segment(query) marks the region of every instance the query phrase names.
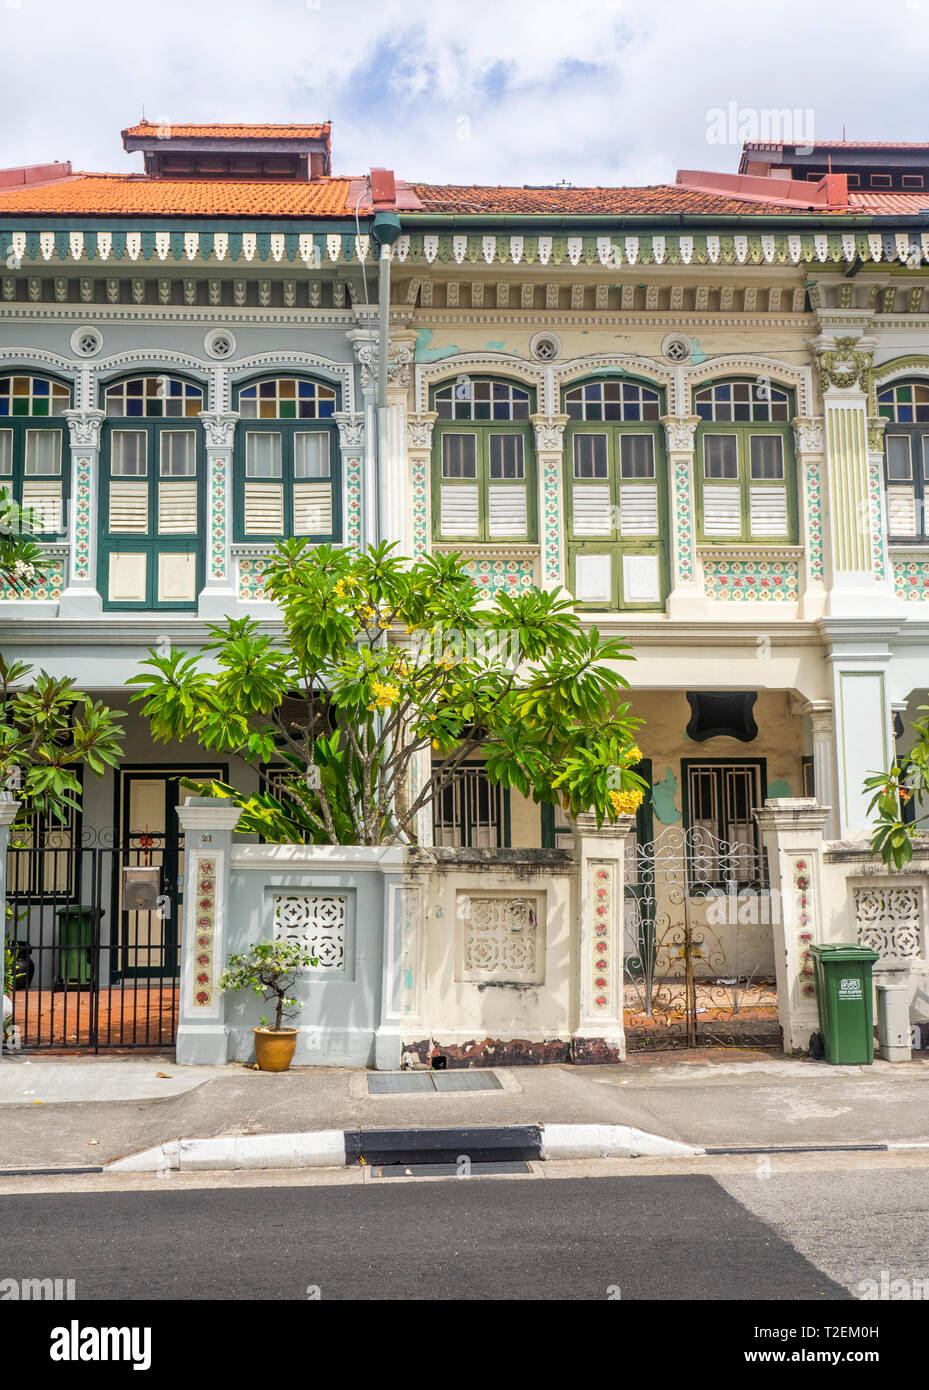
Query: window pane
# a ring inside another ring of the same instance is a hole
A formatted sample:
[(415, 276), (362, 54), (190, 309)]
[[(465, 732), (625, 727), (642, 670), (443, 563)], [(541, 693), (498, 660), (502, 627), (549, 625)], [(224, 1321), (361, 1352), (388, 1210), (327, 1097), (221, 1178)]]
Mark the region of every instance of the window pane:
[(607, 436), (603, 434), (576, 434), (574, 438), (574, 478), (608, 478), (608, 451)]
[(162, 476), (182, 476), (193, 477), (196, 473), (196, 433), (192, 430), (171, 430), (162, 431), (160, 445), (160, 471)]
[(652, 479), (655, 475), (654, 452), (654, 439), (652, 435), (640, 434), (642, 435), (622, 435), (620, 442), (621, 476), (627, 479), (635, 478)]
[(111, 438), (111, 475), (116, 476), (144, 476), (147, 471), (147, 434), (143, 431), (133, 431), (115, 430)]
[(909, 481), (912, 477), (910, 438), (906, 435), (888, 435), (885, 442), (887, 471), (888, 481)]
[(929, 480), (929, 435), (921, 435), (923, 467), (923, 473), (924, 479)]
[(783, 450), (781, 437), (777, 435), (753, 435), (750, 440), (750, 460), (751, 476), (753, 480), (783, 480), (784, 476)]
[(446, 433), (442, 437), (442, 476), (447, 479), (463, 478), (476, 479), (476, 439), (475, 435)]
[(2, 430), (0, 433), (0, 476), (9, 476), (12, 472), (12, 430)]
[(282, 474), (281, 455), (281, 435), (277, 433), (248, 431), (246, 435), (246, 476), (280, 478)]
[(326, 478), (330, 477), (329, 444), (330, 438), (328, 432), (301, 432), (294, 434), (294, 478)]
[(490, 478), (497, 479), (522, 480), (524, 476), (523, 438), (520, 434), (490, 435)]
[(738, 478), (738, 457), (737, 440), (735, 435), (705, 435), (704, 440), (704, 474), (706, 478), (734, 479)]
[(57, 429), (41, 430), (26, 430), (25, 457), (25, 475), (30, 476), (59, 476), (61, 471), (61, 435)]

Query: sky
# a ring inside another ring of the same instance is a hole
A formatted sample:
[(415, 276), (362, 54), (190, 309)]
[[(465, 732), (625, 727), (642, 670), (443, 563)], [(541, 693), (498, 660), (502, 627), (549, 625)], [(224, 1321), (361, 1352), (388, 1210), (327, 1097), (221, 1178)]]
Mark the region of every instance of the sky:
[(333, 172), (357, 175), (383, 165), (411, 182), (612, 185), (670, 182), (679, 168), (735, 171), (743, 138), (826, 139), (929, 140), (925, 74), (929, 57), (929, 0), (886, 0), (879, 6), (850, 0), (529, 0), (219, 0), (0, 0), (0, 168), (69, 159), (76, 170), (141, 172), (141, 154), (125, 155), (119, 131), (141, 119), (175, 121), (333, 122)]

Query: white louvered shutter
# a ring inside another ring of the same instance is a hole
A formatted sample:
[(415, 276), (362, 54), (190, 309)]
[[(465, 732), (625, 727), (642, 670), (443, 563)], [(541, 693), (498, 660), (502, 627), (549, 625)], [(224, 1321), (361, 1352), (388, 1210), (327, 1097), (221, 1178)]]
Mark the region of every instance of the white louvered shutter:
[(574, 482), (572, 496), (573, 531), (576, 537), (608, 537), (613, 533), (610, 497), (610, 488), (608, 483), (586, 483)]
[(756, 486), (752, 485), (750, 489), (750, 533), (752, 537), (771, 536), (784, 537), (788, 535), (788, 516), (786, 491), (783, 485)]
[(245, 481), (244, 533), (248, 535), (261, 535), (282, 534), (284, 527), (283, 488), (281, 484)]
[(49, 480), (24, 480), (22, 499), (24, 509), (32, 514), (32, 524), (37, 531), (59, 533), (64, 529), (61, 481)]
[(739, 537), (741, 533), (741, 509), (740, 490), (738, 485), (726, 485), (705, 483), (703, 492), (704, 510), (704, 533), (709, 536), (726, 536)]
[(887, 492), (888, 506), (888, 528), (890, 536), (903, 536), (910, 537), (918, 534), (916, 498), (912, 486), (890, 485)]
[(158, 489), (158, 530), (160, 535), (196, 534), (198, 527), (198, 500), (196, 480), (184, 481), (160, 482)]
[(620, 505), (620, 528), (622, 536), (653, 536), (659, 533), (657, 485), (653, 483), (641, 483), (639, 484), (621, 484), (619, 492)]
[(490, 538), (509, 537), (524, 537), (527, 533), (527, 503), (525, 483), (501, 484), (490, 483), (488, 487), (488, 534)]
[(327, 481), (314, 483), (295, 483), (293, 490), (293, 527), (295, 536), (318, 535), (329, 535), (332, 530), (332, 501), (331, 486)]
[(146, 534), (148, 530), (149, 486), (148, 481), (130, 481), (119, 479), (112, 479), (110, 483), (108, 528), (110, 532), (120, 534)]

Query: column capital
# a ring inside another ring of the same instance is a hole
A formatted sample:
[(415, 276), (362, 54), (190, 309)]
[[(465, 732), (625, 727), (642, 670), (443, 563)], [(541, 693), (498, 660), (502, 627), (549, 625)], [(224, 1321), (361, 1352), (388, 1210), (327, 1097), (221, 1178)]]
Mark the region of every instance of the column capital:
[(0, 828), (9, 827), (15, 820), (21, 805), (20, 801), (10, 797), (9, 793), (0, 793)]
[(555, 453), (562, 454), (564, 430), (569, 421), (570, 417), (562, 414), (537, 413), (530, 416), (535, 432), (535, 444), (537, 453)]
[(884, 432), (888, 421), (883, 417), (869, 417), (867, 421), (868, 449), (871, 454), (883, 455), (883, 448)]
[(819, 805), (815, 798), (767, 798), (764, 807), (753, 811), (754, 819), (762, 831), (769, 830), (780, 834), (786, 831), (810, 831), (823, 833), (831, 808)]
[(438, 417), (437, 411), (425, 411), (407, 417), (407, 442), (410, 450), (423, 451), (427, 452), (431, 450), (433, 430)]
[(185, 832), (206, 830), (233, 831), (243, 813), (242, 808), (230, 805), (226, 799), (221, 798), (193, 797), (177, 808), (178, 819)]
[(199, 412), (198, 417), (203, 424), (207, 448), (213, 450), (225, 450), (233, 447), (236, 424), (240, 418), (238, 412), (225, 412), (221, 413), (207, 412)]
[(70, 409), (63, 412), (69, 426), (70, 444), (73, 449), (100, 449), (102, 424), (106, 418), (105, 412), (97, 409), (82, 410)]
[(825, 429), (823, 417), (809, 417), (797, 416), (791, 422), (798, 454), (811, 453), (822, 454), (825, 447)]
[(824, 395), (829, 389), (848, 390), (858, 387), (867, 395), (869, 388), (873, 351), (871, 341), (854, 336), (836, 337), (831, 343), (822, 340), (815, 345), (817, 366), (819, 370), (821, 389)]
[(577, 835), (587, 838), (597, 838), (607, 840), (623, 839), (635, 832), (635, 815), (620, 814), (612, 821), (605, 821), (598, 827), (596, 815), (592, 812), (580, 812), (574, 820)]
[(357, 450), (363, 448), (365, 436), (365, 418), (363, 413), (335, 412), (334, 418), (337, 424), (339, 433), (339, 445), (342, 450)]
[(701, 422), (701, 416), (674, 416), (670, 415), (661, 417), (661, 421), (665, 429), (667, 449), (669, 453), (691, 453), (694, 446), (695, 431)]

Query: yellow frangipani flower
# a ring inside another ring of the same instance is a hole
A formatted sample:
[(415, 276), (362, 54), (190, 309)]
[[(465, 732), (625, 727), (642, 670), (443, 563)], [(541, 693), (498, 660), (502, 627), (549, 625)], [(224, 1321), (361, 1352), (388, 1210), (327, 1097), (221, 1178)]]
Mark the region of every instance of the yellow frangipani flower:
[(629, 791), (610, 791), (610, 801), (614, 810), (618, 814), (634, 814), (644, 799), (644, 793), (640, 788)]

